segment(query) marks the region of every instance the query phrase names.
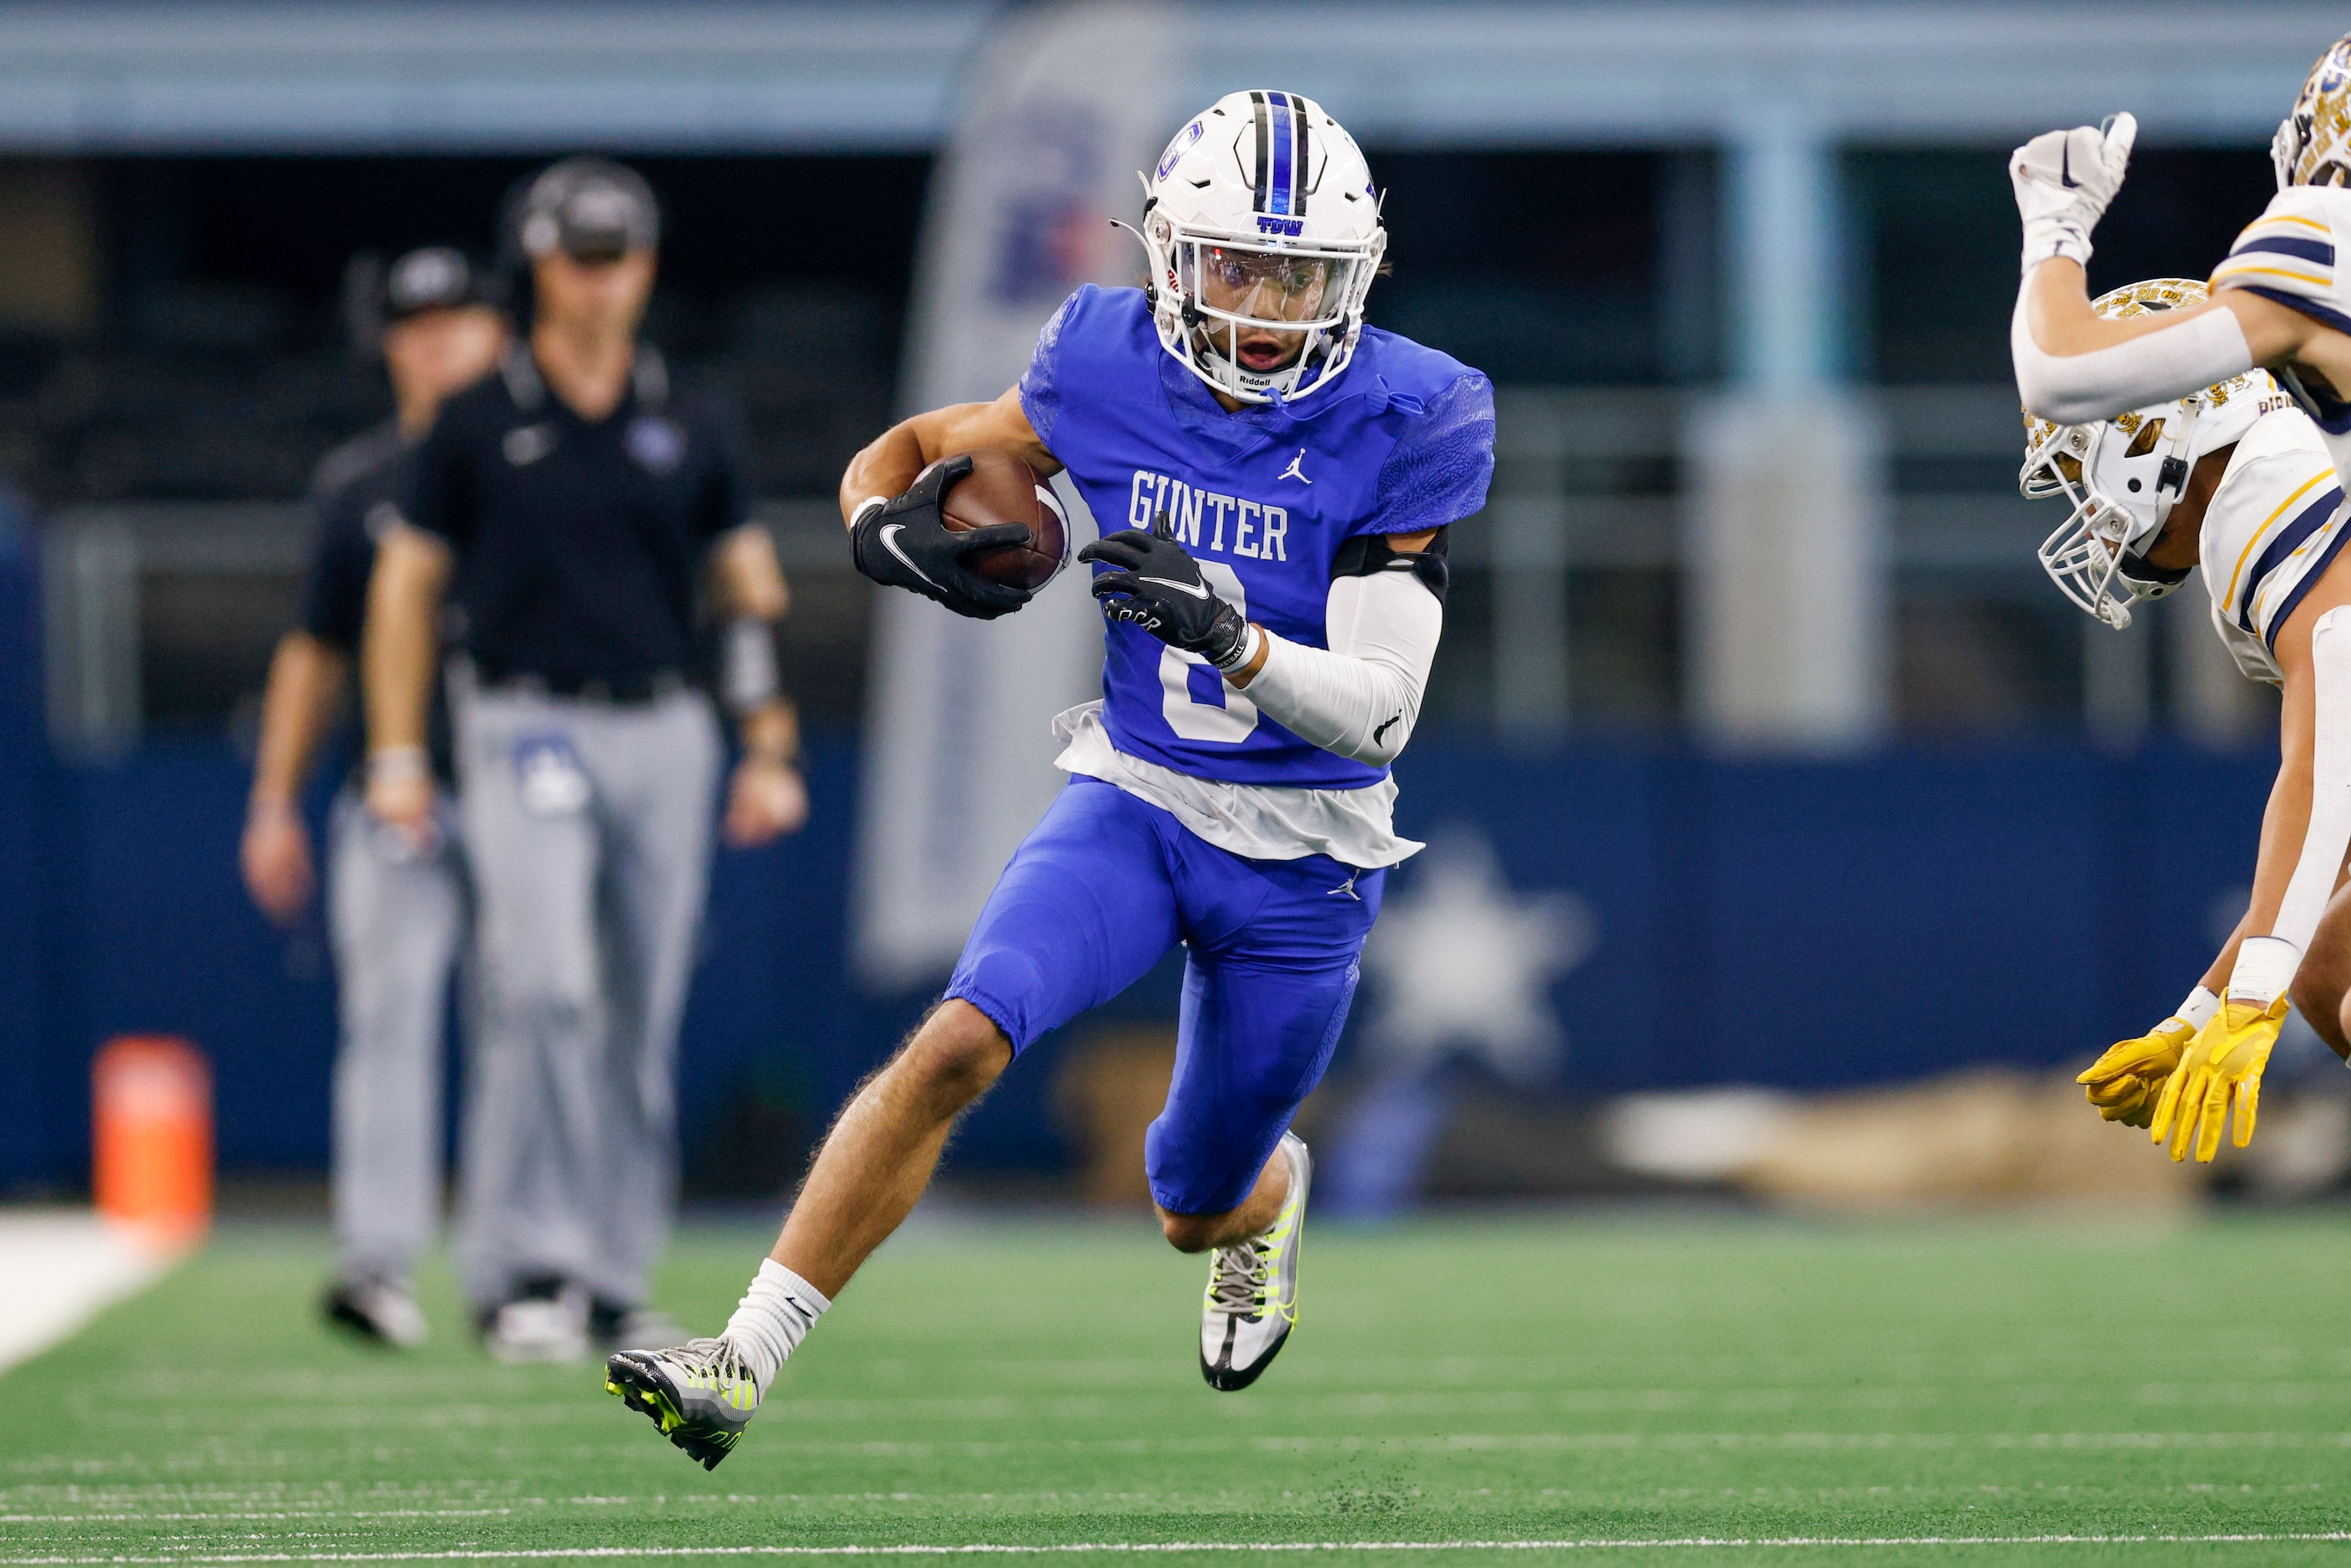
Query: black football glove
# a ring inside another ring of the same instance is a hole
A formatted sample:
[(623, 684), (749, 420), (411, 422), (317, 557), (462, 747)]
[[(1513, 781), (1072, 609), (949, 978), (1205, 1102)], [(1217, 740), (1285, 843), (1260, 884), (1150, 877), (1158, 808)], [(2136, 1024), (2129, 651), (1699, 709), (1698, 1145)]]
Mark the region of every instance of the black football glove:
[(975, 553), (1029, 542), (1029, 529), (1014, 523), (958, 531), (949, 529), (940, 517), (940, 500), (948, 486), (972, 471), (970, 455), (960, 455), (927, 465), (906, 491), (876, 508), (869, 506), (851, 528), (854, 563), (860, 573), (881, 584), (909, 589), (969, 618), (990, 620), (1021, 608), (1031, 596), (1031, 591), (995, 583), (970, 570), (965, 560)]
[(1246, 619), (1207, 584), (1195, 559), (1175, 540), (1167, 512), (1158, 512), (1151, 530), (1127, 529), (1105, 536), (1078, 553), (1081, 561), (1106, 563), (1114, 569), (1094, 578), (1092, 590), (1107, 618), (1134, 624), (1171, 645), (1195, 653), (1222, 671), (1240, 664), (1249, 641)]

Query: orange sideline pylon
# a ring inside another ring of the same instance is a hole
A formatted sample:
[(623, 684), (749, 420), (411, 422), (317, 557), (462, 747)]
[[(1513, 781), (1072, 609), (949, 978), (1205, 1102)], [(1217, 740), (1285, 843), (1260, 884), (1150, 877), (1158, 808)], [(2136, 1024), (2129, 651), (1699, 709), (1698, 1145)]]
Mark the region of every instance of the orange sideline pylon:
[(208, 1227), (212, 1210), (214, 1140), (211, 1073), (205, 1057), (189, 1041), (173, 1037), (120, 1036), (106, 1043), (93, 1061), (93, 1191), (99, 1211), (164, 1248), (186, 1248), (200, 1239)]

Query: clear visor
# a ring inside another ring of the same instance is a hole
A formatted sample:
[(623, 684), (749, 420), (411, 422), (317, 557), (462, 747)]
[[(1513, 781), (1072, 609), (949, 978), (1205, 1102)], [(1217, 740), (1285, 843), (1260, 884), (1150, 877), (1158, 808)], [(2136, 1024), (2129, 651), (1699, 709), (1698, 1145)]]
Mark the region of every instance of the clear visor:
[(2030, 499), (2063, 495), (2073, 506), (2066, 521), (2048, 536), (2037, 552), (2041, 565), (2064, 595), (2086, 612), (2117, 630), (2131, 624), (2131, 605), (2137, 599), (2159, 597), (2173, 586), (2134, 578), (2126, 573), (2132, 544), (2155, 531), (2157, 523), (2098, 491), (2085, 476), (2095, 469), (2097, 446), (2106, 432), (2088, 433), (2082, 427), (2038, 426), (2020, 477), (2020, 491)]
[(1202, 313), (1232, 321), (1295, 330), (1336, 326), (1341, 319), (1358, 256), (1337, 253), (1260, 247), (1224, 241), (1185, 239), (1179, 246), (1176, 260), (1182, 291)]
[(1193, 310), (1196, 344), (1226, 359), (1245, 373), (1268, 376), (1296, 363), (1316, 335), (1342, 328), (1357, 270), (1364, 262), (1360, 255), (1297, 248), (1274, 248), (1219, 240), (1186, 237), (1178, 241), (1174, 256), (1179, 290)]

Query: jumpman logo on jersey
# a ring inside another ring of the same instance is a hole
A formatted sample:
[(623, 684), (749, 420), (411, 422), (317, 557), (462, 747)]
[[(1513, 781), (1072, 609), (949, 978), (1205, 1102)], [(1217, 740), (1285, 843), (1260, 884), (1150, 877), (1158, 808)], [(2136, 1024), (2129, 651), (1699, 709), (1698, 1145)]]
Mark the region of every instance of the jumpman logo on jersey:
[(1277, 482), (1281, 479), (1296, 478), (1301, 482), (1311, 486), (1314, 482), (1302, 474), (1301, 467), (1304, 448), (1301, 447), (1288, 467), (1277, 477)]
[(1360, 895), (1356, 889), (1356, 881), (1361, 873), (1351, 868), (1347, 880), (1339, 887), (1328, 890), (1327, 896), (1343, 897), (1361, 903)]

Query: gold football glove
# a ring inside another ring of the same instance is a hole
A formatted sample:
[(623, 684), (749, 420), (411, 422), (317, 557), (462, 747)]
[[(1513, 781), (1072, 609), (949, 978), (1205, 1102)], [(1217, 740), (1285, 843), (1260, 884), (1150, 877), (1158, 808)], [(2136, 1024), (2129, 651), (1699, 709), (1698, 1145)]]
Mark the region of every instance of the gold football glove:
[(2086, 1098), (2105, 1120), (2140, 1128), (2148, 1126), (2163, 1088), (2198, 1033), (2195, 1026), (2176, 1016), (2165, 1019), (2147, 1035), (2116, 1043), (2075, 1080), (2085, 1087)]
[(2279, 1034), (2289, 1003), (2283, 996), (2264, 1009), (2230, 999), (2200, 1030), (2164, 1087), (2151, 1125), (2151, 1140), (2161, 1144), (2168, 1134), (2171, 1159), (2184, 1160), (2192, 1137), (2198, 1161), (2210, 1162), (2216, 1156), (2232, 1098), (2236, 1113), (2233, 1142), (2240, 1149), (2249, 1145), (2254, 1130), (2262, 1074)]

